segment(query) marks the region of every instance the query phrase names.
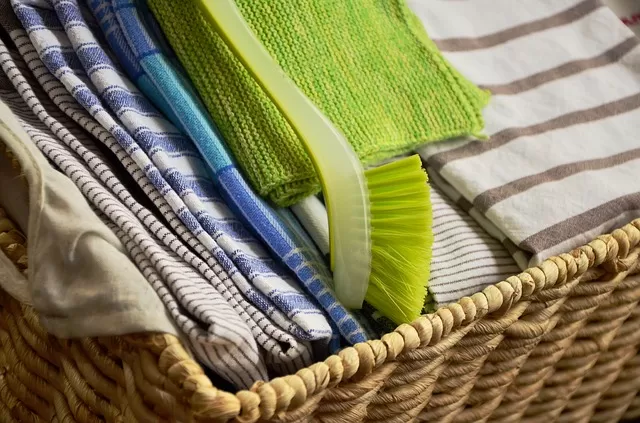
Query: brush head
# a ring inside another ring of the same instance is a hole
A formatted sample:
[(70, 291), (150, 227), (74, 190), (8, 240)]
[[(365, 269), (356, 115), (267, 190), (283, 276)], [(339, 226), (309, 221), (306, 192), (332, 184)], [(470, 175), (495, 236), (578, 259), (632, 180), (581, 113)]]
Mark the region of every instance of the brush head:
[(366, 300), (382, 314), (398, 324), (410, 322), (420, 316), (427, 292), (433, 239), (432, 232), (432, 214), (427, 176), (421, 166), (421, 159), (416, 155), (374, 168), (365, 171), (369, 193), (371, 239), (372, 243), (371, 260), (371, 270)]

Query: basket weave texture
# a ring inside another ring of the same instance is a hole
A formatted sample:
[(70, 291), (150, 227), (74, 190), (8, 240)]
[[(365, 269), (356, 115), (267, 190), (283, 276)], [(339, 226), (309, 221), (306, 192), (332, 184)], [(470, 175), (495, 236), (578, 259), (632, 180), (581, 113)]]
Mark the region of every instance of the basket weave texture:
[[(431, 422), (610, 422), (640, 418), (640, 271), (640, 219), (571, 252), (562, 255), (421, 318), (375, 340), (346, 349), (291, 376), (256, 383), (251, 390), (232, 394), (214, 387), (199, 365), (191, 360), (175, 336), (153, 334), (72, 340), (59, 340), (43, 330), (33, 309), (12, 299), (7, 293), (0, 293), (0, 421), (61, 422), (257, 421), (400, 422), (419, 420)], [(27, 271), (25, 240), (0, 209), (0, 248), (22, 271)]]

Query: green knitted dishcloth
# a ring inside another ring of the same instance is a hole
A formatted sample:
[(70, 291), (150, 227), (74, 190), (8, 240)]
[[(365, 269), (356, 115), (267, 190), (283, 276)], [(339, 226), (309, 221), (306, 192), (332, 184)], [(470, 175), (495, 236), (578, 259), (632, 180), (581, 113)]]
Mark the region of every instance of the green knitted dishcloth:
[[(282, 68), (344, 134), (365, 165), (413, 150), (418, 144), (478, 133), (483, 129), (481, 110), (488, 100), (488, 93), (480, 90), (464, 78), (446, 62), (426, 34), (422, 25), (402, 0), (236, 0), (245, 19)], [(149, 5), (206, 105), (221, 133), (256, 191), (280, 206), (288, 206), (320, 190), (319, 181), (304, 148), (287, 122), (218, 35), (208, 24), (193, 0), (148, 0)]]

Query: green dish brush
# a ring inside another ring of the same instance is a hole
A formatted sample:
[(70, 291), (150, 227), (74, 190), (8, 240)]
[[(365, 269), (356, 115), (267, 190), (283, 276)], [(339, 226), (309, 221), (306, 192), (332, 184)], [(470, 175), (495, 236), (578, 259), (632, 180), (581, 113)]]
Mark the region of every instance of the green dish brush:
[(365, 299), (381, 313), (397, 323), (409, 322), (418, 317), (423, 307), (429, 273), (432, 240), (430, 199), (426, 173), (422, 170), (420, 157), (413, 156), (374, 168), (365, 170), (353, 149), (338, 130), (301, 91), (276, 63), (245, 22), (233, 0), (198, 0), (198, 5), (214, 28), (274, 103), (303, 143), (320, 178), (329, 218), (330, 249), (335, 291), (338, 298), (347, 308), (361, 308)]

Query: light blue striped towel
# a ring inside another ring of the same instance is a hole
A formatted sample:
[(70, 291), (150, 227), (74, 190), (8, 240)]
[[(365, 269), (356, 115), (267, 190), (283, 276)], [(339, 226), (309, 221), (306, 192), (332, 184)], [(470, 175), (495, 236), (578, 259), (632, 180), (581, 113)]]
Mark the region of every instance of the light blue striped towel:
[[(3, 14), (3, 26), (15, 41), (30, 66), (36, 66), (33, 70), (54, 69), (55, 75), (60, 81), (49, 75), (53, 80), (42, 80), (41, 85), (52, 91), (52, 99), (61, 110), (110, 148), (142, 188), (174, 230), (192, 249), (182, 248), (182, 253), (175, 250), (181, 244), (168, 230), (158, 239), (193, 267), (207, 282), (203, 285), (196, 284), (198, 277), (194, 280), (187, 279), (177, 298), (182, 307), (201, 318), (204, 305), (212, 299), (205, 291), (199, 292), (207, 285), (218, 291), (233, 307), (249, 326), (255, 339), (264, 350), (267, 361), (277, 373), (289, 373), (311, 361), (311, 350), (308, 342), (299, 342), (291, 333), (302, 332), (296, 324), (272, 304), (269, 298), (248, 284), (245, 290), (264, 312), (256, 308), (242, 295), (225, 270), (184, 225), (169, 205), (166, 197), (167, 187), (160, 191), (150, 180), (149, 173), (155, 169), (149, 162), (148, 157), (136, 145), (128, 134), (101, 104), (100, 100), (94, 94), (85, 74), (79, 71), (77, 75), (72, 68), (81, 69), (72, 47), (61, 50), (67, 55), (62, 55), (59, 43), (64, 43), (66, 37), (61, 27), (57, 30), (50, 30), (42, 24), (53, 25), (57, 17), (53, 11), (30, 7), (13, 2), (22, 19), (34, 21), (28, 36), (23, 29), (8, 29), (7, 15)], [(156, 228), (163, 225), (149, 217), (139, 218), (153, 233), (157, 232)], [(199, 297), (189, 301), (185, 295), (198, 293)], [(46, 67), (41, 63), (39, 55), (49, 60)], [(59, 66), (52, 66), (56, 58), (60, 61)], [(37, 52), (31, 40), (39, 47)], [(51, 43), (56, 47), (52, 48), (46, 43)], [(100, 126), (110, 131), (100, 130)], [(77, 103), (82, 103), (86, 110)]]
[[(265, 312), (278, 325), (302, 340), (328, 340), (333, 332), (320, 308), (303, 293), (297, 285), (268, 255), (261, 246), (233, 215), (218, 195), (198, 152), (186, 138), (158, 112), (112, 62), (88, 25), (76, 1), (52, 1), (55, 11), (29, 6), (28, 2), (12, 1), (15, 11), (49, 70), (61, 80), (77, 101), (83, 105), (113, 136), (145, 173), (151, 182), (165, 198), (172, 210), (205, 247), (204, 251), (198, 251), (213, 269), (222, 267), (248, 300)], [(274, 312), (274, 304), (287, 315), (286, 321), (278, 320), (280, 315)], [(103, 108), (103, 103), (111, 109), (122, 124)]]
[[(174, 239), (172, 250), (159, 244), (157, 240), (176, 237), (156, 220), (153, 229), (144, 227), (140, 221), (153, 222), (153, 215), (136, 202), (106, 165), (104, 159), (89, 136), (56, 108), (37, 85), (20, 56), (8, 50), (0, 39), (0, 98), (18, 118), (22, 126), (38, 149), (70, 179), (75, 183), (103, 220), (124, 244), (130, 255), (167, 308), (184, 335), (183, 341), (189, 345), (200, 361), (237, 386), (248, 388), (256, 381), (267, 377), (266, 368), (252, 330), (229, 302), (194, 270), (189, 250)], [(192, 307), (180, 307), (179, 300), (193, 303)], [(0, 19), (4, 22), (8, 15), (2, 13)], [(0, 4), (0, 13), (8, 10)], [(41, 75), (46, 74), (41, 67), (37, 71)]]
[(364, 329), (345, 308), (337, 302), (333, 293), (327, 285), (329, 274), (324, 261), (313, 242), (300, 226), (289, 210), (282, 209), (274, 210), (257, 196), (244, 180), (190, 83), (173, 60), (160, 33), (151, 14), (143, 2), (131, 0), (90, 0), (89, 4), (114, 51), (131, 77), (140, 88), (194, 143), (200, 151), (213, 176), (213, 180), (224, 198), (280, 260), (296, 274), (298, 278), (320, 303), (349, 343), (361, 342), (367, 339)]

